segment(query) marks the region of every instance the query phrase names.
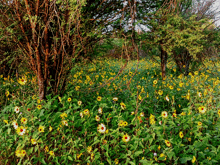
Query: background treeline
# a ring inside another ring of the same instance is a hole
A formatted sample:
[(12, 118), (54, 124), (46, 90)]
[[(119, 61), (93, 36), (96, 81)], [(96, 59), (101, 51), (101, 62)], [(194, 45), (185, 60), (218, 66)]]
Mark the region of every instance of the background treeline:
[[(125, 1), (117, 0), (102, 1), (82, 0), (78, 1), (70, 0), (37, 0), (33, 1), (27, 0), (0, 0), (0, 71), (4, 76), (13, 75), (19, 76), (19, 68), (27, 68), (37, 76), (39, 89), (39, 95), (40, 99), (44, 99), (47, 93), (57, 94), (61, 91), (65, 89), (68, 76), (72, 67), (79, 62), (86, 62), (98, 57), (106, 57), (123, 58), (127, 60), (137, 59), (141, 56), (153, 59), (161, 64), (162, 77), (166, 78), (166, 65), (169, 60), (175, 61), (179, 72), (188, 75), (190, 69), (196, 68), (199, 65), (207, 58), (213, 58), (218, 56), (219, 48), (219, 27), (214, 26), (217, 19), (217, 14), (213, 8), (214, 0), (205, 1), (195, 0), (129, 0)], [(141, 25), (137, 30), (137, 25)]]

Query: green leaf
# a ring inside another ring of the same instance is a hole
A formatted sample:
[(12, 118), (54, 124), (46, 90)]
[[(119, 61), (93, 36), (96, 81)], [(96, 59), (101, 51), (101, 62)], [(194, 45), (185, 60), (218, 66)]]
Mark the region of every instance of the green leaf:
[(180, 162), (182, 163), (186, 163), (188, 161), (192, 159), (193, 158), (187, 157), (182, 157), (184, 158), (180, 158)]
[(135, 157), (137, 157), (144, 152), (142, 151), (136, 151), (134, 154)]
[(71, 156), (68, 156), (68, 158), (70, 161), (74, 161), (73, 160)]

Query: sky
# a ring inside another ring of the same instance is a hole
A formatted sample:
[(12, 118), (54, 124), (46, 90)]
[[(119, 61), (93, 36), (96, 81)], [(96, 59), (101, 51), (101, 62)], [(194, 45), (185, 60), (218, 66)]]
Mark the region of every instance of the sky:
[(218, 18), (216, 19), (219, 19), (216, 23), (217, 26), (220, 26), (220, 4), (220, 0), (216, 0), (216, 1), (213, 6), (213, 7), (215, 10), (216, 8), (219, 13), (216, 17)]

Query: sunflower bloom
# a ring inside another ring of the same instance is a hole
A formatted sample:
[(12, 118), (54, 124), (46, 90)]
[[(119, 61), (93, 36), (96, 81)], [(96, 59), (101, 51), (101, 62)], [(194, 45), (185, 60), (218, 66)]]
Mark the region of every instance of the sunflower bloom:
[(163, 93), (162, 89), (161, 91), (160, 89), (158, 92), (159, 95), (162, 95)]
[(153, 83), (154, 84), (156, 85), (157, 84), (157, 80), (154, 80)]
[(180, 134), (179, 135), (182, 140), (183, 137), (184, 136), (182, 131), (178, 133)]
[(97, 101), (101, 101), (102, 99), (101, 95), (100, 97), (99, 95), (97, 98)]
[(126, 109), (126, 105), (122, 102), (123, 103), (120, 103), (122, 110)]
[(89, 115), (89, 111), (90, 110), (86, 109), (83, 111), (84, 115)]
[(34, 146), (37, 142), (36, 139), (31, 139), (31, 142)]
[(165, 111), (162, 112), (162, 117), (166, 119), (168, 117), (168, 113)]
[(26, 130), (22, 125), (21, 127), (17, 127), (16, 132), (19, 134), (17, 135), (21, 135), (21, 136), (25, 134)]
[(26, 124), (27, 124), (27, 119), (25, 118), (21, 118), (21, 123)]
[(168, 148), (169, 146), (170, 148), (171, 144), (168, 140), (165, 140), (165, 144), (166, 144)]
[(15, 153), (17, 157), (24, 157), (26, 155), (26, 151), (24, 150), (16, 150)]
[(66, 100), (69, 102), (71, 102), (72, 99), (70, 97)]
[(126, 135), (123, 135), (122, 140), (124, 142), (129, 142), (130, 140), (130, 136), (128, 134), (124, 134)]
[(106, 126), (102, 123), (98, 125), (97, 130), (99, 133), (105, 133), (106, 129)]
[(202, 122), (198, 122), (198, 126), (202, 126)]
[(16, 114), (17, 112), (18, 114), (20, 109), (17, 105), (14, 110), (15, 110)]
[(82, 105), (82, 101), (78, 101), (77, 103), (79, 106)]
[(40, 132), (44, 132), (44, 126), (39, 126), (38, 131)]
[(97, 114), (95, 118), (96, 121), (100, 121), (100, 118)]
[(203, 106), (202, 106), (198, 108), (199, 112), (199, 113), (204, 114), (206, 112), (206, 108)]
[(49, 154), (52, 156), (54, 156), (54, 151), (49, 151)]
[(19, 78), (18, 83), (22, 85), (25, 85), (27, 81), (27, 78), (23, 76), (22, 78)]
[(39, 105), (38, 104), (37, 109), (41, 109), (41, 107), (43, 106)]

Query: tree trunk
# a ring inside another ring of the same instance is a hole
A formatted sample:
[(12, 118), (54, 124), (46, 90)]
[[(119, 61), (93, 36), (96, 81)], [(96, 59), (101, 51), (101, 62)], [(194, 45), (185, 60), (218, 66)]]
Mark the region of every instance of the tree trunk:
[(165, 52), (161, 46), (161, 58), (160, 56), (161, 60), (161, 64), (162, 78), (165, 79), (166, 75), (166, 65), (168, 56), (167, 55), (166, 50)]

